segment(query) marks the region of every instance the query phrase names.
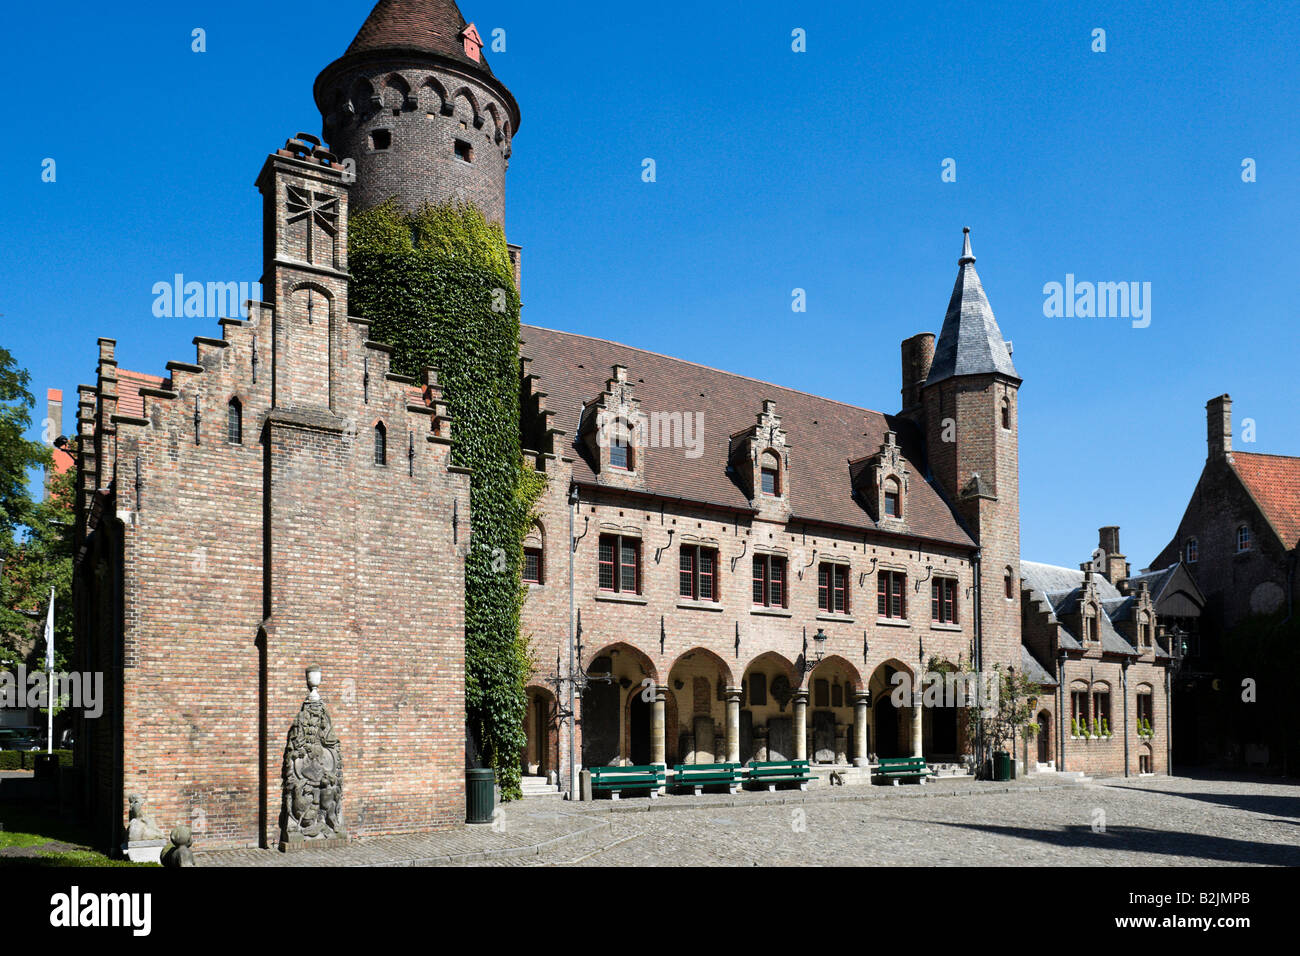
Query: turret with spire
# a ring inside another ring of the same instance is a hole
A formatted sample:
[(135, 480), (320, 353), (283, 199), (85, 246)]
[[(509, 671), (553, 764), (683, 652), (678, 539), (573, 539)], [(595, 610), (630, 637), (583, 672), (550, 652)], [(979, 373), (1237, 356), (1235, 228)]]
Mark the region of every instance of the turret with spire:
[(343, 56), (325, 68), (315, 82), (314, 95), (323, 120), (323, 135), (333, 151), (355, 174), (350, 205), (359, 212), (393, 197), (403, 209), (413, 210), (426, 203), (472, 202), (491, 220), (504, 224), (505, 180), (513, 137), (520, 124), (519, 106), (488, 65), (482, 34), (473, 23), (467, 23), (454, 0), (379, 0)]
[(1019, 555), (1018, 392), (1021, 382), (1012, 361), (1010, 344), (1004, 340), (976, 269), (969, 228), (965, 229), (956, 280), (938, 340), (927, 369), (923, 335), (904, 342), (905, 406), (910, 395), (915, 403), (909, 414), (924, 429), (929, 476), (951, 504), (981, 549), (981, 571), (979, 596), (985, 665), (998, 661), (1019, 665)]

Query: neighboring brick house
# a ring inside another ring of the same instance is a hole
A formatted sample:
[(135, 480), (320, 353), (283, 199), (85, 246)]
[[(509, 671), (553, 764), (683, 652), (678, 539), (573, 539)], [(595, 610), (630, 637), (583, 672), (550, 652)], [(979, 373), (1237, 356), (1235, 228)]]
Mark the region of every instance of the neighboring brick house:
[(1060, 770), (1107, 776), (1168, 772), (1171, 734), (1168, 718), (1169, 636), (1161, 630), (1157, 606), (1143, 576), (1132, 576), (1119, 548), (1119, 529), (1112, 526), (1100, 530), (1100, 548), (1078, 570), (1026, 561), (1021, 563), (1022, 625), (1026, 671), (1037, 678), (1045, 693), (1038, 699), (1036, 760)]
[(889, 698), (895, 672), (915, 679), (937, 665), (1020, 665), (1019, 553), (1016, 394), (1020, 381), (981, 286), (966, 235), (957, 279), (937, 346), (931, 333), (903, 342), (903, 414), (882, 414), (608, 341), (533, 327), (523, 328), (524, 442), (551, 479), (529, 547), (532, 584), (523, 619), (540, 664), (529, 692), (527, 770), (536, 774), (568, 768), (567, 738), (556, 719), (555, 678), (568, 676), (570, 570), (565, 546), (570, 518), (575, 521), (572, 588), (582, 672), (611, 680), (591, 682), (580, 703), (580, 764), (802, 758), (828, 764), (867, 763), (871, 756), (924, 755), (934, 763), (959, 763), (968, 749), (956, 708), (895, 707)]
[(1228, 755), (1213, 729), (1197, 717), (1214, 712), (1211, 702), (1222, 691), (1223, 642), (1230, 631), (1254, 617), (1293, 615), (1300, 541), (1300, 458), (1233, 450), (1232, 400), (1226, 393), (1207, 402), (1207, 459), (1174, 536), (1152, 564), (1158, 568), (1181, 560), (1203, 594), (1205, 606), (1199, 629), (1188, 629), (1186, 658), (1177, 687), (1175, 721), (1186, 716), (1186, 748), (1180, 748), (1180, 758), (1194, 764)]

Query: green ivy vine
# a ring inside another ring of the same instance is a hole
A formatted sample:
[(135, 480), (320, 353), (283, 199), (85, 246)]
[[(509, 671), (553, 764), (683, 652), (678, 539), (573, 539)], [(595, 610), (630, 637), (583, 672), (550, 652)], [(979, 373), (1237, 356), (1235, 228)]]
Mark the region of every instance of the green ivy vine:
[(466, 561), (466, 711), (485, 760), (495, 771), (505, 801), (520, 796), (519, 754), (525, 743), (526, 681), (532, 667), (527, 639), (520, 632), (520, 614), (526, 590), (521, 580), (523, 542), (546, 481), (521, 455), (518, 356), (520, 303), (502, 229), (470, 205), (427, 206), (409, 215), (390, 202), (352, 216), (349, 231), (352, 312), (371, 321), (371, 337), (394, 347), (392, 371), (418, 378), (426, 367), (435, 367), (453, 423), (452, 463), (471, 470), (471, 544)]

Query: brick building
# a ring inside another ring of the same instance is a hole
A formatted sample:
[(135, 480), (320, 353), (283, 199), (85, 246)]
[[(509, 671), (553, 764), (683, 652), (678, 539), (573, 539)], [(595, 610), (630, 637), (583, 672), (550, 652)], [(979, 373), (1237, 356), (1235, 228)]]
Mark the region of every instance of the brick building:
[[(581, 670), (594, 678), (580, 700), (579, 764), (807, 758), (825, 764), (865, 764), (874, 756), (923, 755), (936, 764), (958, 764), (970, 749), (955, 707), (894, 706), (892, 676), (905, 673), (919, 695), (922, 675), (943, 667), (1020, 665), (1017, 373), (981, 285), (967, 234), (941, 336), (924, 333), (902, 343), (902, 412), (889, 416), (607, 341), (533, 327), (523, 329), (525, 442), (551, 479), (529, 547), (533, 582), (523, 617), (541, 665), (530, 690), (528, 770), (537, 774), (568, 767), (567, 738), (556, 719), (555, 678), (566, 676), (571, 591)], [(575, 522), (572, 573), (565, 549), (570, 518)]]
[(1021, 562), (1023, 656), (1026, 670), (1036, 677), (1044, 693), (1037, 701), (1037, 738), (1025, 747), (1028, 760), (1060, 770), (1107, 776), (1168, 772), (1171, 736), (1167, 703), (1169, 690), (1169, 636), (1161, 627), (1159, 611), (1146, 576), (1133, 576), (1119, 548), (1119, 528), (1112, 526), (1100, 529), (1099, 549), (1076, 570), (1028, 561)]
[(1181, 741), (1179, 758), (1189, 763), (1242, 758), (1245, 754), (1231, 752), (1241, 741), (1227, 740), (1214, 723), (1224, 670), (1224, 643), (1230, 632), (1255, 618), (1292, 617), (1300, 542), (1300, 457), (1244, 452), (1233, 448), (1232, 401), (1226, 393), (1207, 402), (1207, 458), (1175, 534), (1152, 564), (1158, 568), (1180, 561), (1205, 597), (1199, 627), (1185, 627), (1186, 654), (1175, 694), (1175, 721)]
[[(450, 0), (380, 0), (343, 56), (323, 70), (314, 88), (330, 150), (305, 133), (291, 138), (263, 167), (265, 303), (253, 303), (247, 318), (222, 319), (220, 338), (195, 337), (195, 360), (170, 362), (163, 376), (118, 368), (114, 341), (101, 339), (96, 383), (78, 389), (77, 667), (108, 673), (105, 715), (76, 734), (88, 808), (107, 844), (119, 839), (127, 793), (142, 793), (159, 821), (192, 821), (202, 846), (272, 845), (277, 839), (284, 740), (302, 700), (304, 668), (317, 664), (345, 767), (344, 818), (351, 836), (429, 829), (462, 820), (464, 753), (464, 556), (469, 476), (448, 464), (453, 433), (435, 374), (414, 382), (389, 373), (389, 353), (348, 310), (348, 212), (392, 199), (408, 210), (427, 202), (472, 201), (499, 223), (519, 106), (487, 64), (479, 34)], [(921, 674), (998, 664), (1069, 682), (1114, 649), (1082, 647), (1062, 674), (1053, 650), (1027, 655), (1021, 643), (1023, 572), (1019, 555), (1019, 376), (981, 284), (967, 233), (942, 328), (902, 342), (901, 408), (895, 415), (861, 408), (595, 338), (524, 326), (520, 343), (522, 444), (549, 482), (526, 546), (524, 623), (538, 664), (529, 686), (527, 771), (567, 779), (571, 764), (802, 757), (827, 765), (868, 764), (873, 756), (922, 755), (935, 764), (960, 764), (971, 749), (956, 706), (920, 706)], [(591, 676), (578, 707), (575, 755), (557, 713), (574, 673)], [(1082, 586), (1087, 606), (1117, 599), (1091, 576)], [(1155, 652), (1130, 648), (1131, 666), (1158, 669)], [(916, 696), (890, 700), (898, 676), (910, 677)], [(571, 621), (578, 665), (568, 668)]]

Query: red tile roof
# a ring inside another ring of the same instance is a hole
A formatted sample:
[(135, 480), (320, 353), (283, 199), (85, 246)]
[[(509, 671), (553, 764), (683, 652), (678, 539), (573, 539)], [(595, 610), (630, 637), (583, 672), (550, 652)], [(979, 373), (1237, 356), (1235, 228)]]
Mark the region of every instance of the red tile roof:
[(144, 411), (144, 400), (139, 391), (141, 387), (161, 388), (166, 380), (161, 377), (123, 369), (118, 369), (118, 414), (142, 418)]
[(1233, 452), (1234, 465), (1243, 483), (1254, 497), (1287, 548), (1295, 548), (1300, 541), (1300, 457), (1285, 456), (1240, 452)]
[(643, 412), (703, 413), (703, 455), (692, 459), (680, 448), (646, 448), (641, 454), (648, 493), (731, 509), (750, 510), (748, 499), (726, 470), (728, 437), (755, 424), (764, 399), (773, 399), (790, 447), (788, 484), (793, 520), (817, 521), (858, 529), (876, 529), (875, 521), (852, 497), (849, 462), (878, 452), (888, 430), (895, 431), (910, 468), (908, 533), (969, 548), (974, 545), (937, 492), (922, 478), (920, 437), (910, 421), (604, 340), (528, 326), (521, 328), (521, 354), (528, 357), (540, 391), (547, 393), (546, 407), (555, 413), (553, 425), (565, 432), (560, 453), (575, 458), (574, 477), (581, 484), (594, 484), (597, 476), (574, 444), (583, 405), (601, 395), (616, 363), (627, 367), (627, 377)]

